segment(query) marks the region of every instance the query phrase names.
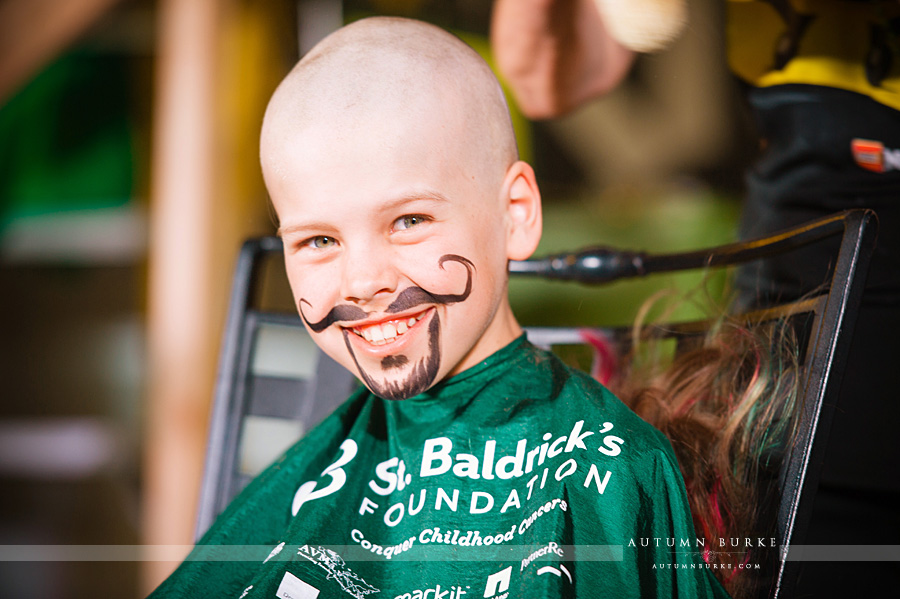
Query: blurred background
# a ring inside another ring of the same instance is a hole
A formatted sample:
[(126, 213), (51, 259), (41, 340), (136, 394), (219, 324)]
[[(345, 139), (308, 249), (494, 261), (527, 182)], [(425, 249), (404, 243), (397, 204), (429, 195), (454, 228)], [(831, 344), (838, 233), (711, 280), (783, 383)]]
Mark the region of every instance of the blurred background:
[[(174, 561), (136, 561), (124, 548), (142, 544), (176, 546), (169, 555), (180, 560), (193, 540), (194, 507), (201, 474), (208, 413), (233, 264), (242, 238), (274, 232), (276, 226), (258, 170), (258, 134), (266, 101), (278, 82), (304, 51), (341, 24), (376, 13), (425, 19), (457, 33), (489, 59), (490, 0), (0, 0), (0, 381), (0, 597), (142, 597), (174, 567)], [(724, 64), (720, 2), (694, 0), (687, 32), (667, 51), (641, 57), (624, 87), (570, 116), (550, 122), (530, 123), (513, 109), (522, 156), (535, 166), (545, 201), (545, 235), (539, 253), (599, 243), (657, 252), (685, 249), (735, 240), (742, 171), (754, 151), (740, 100)], [(598, 289), (512, 282), (513, 304), (524, 324), (628, 323), (653, 287), (694, 287), (698, 280), (679, 278)], [(110, 546), (105, 559), (74, 558), (71, 550), (58, 560), (21, 561), (25, 546)]]

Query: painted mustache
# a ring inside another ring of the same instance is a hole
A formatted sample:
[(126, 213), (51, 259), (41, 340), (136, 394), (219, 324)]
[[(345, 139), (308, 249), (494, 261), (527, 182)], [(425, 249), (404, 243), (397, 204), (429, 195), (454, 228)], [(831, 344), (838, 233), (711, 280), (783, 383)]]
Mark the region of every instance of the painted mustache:
[(338, 321), (349, 322), (365, 319), (369, 314), (358, 307), (350, 305), (339, 305), (332, 308), (324, 318), (317, 322), (313, 323), (309, 322), (303, 313), (302, 304), (311, 305), (307, 300), (301, 298), (298, 306), (300, 315), (307, 326), (315, 333), (319, 333)]
[[(403, 290), (393, 302), (386, 308), (384, 312), (391, 314), (405, 311), (422, 304), (432, 304), (447, 305), (463, 301), (471, 294), (474, 267), (473, 263), (465, 257), (453, 254), (445, 254), (438, 261), (438, 265), (443, 271), (445, 262), (456, 262), (462, 264), (467, 270), (467, 279), (464, 291), (459, 294), (440, 294), (432, 293), (418, 286), (412, 286)], [(370, 313), (356, 306), (345, 304), (334, 306), (320, 321), (310, 322), (303, 313), (302, 304), (312, 305), (302, 297), (298, 304), (298, 310), (302, 319), (313, 332), (319, 333), (338, 321), (347, 323), (366, 319)]]

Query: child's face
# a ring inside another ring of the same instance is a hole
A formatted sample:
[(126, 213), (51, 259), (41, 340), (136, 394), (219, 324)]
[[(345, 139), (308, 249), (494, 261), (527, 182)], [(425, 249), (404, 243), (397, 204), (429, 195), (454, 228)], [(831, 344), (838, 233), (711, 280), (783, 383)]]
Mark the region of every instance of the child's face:
[(316, 128), (263, 154), (263, 163), (270, 194), (279, 216), (288, 276), (298, 310), (317, 344), (337, 361), (359, 376), (373, 392), (386, 398), (403, 399), (418, 394), (444, 378), (472, 366), (506, 344), (521, 332), (510, 312), (507, 298), (508, 212), (500, 194), (503, 174), (490, 183), (447, 128), (426, 119), (408, 119), (406, 124), (395, 122), (367, 124), (346, 137), (327, 127)]

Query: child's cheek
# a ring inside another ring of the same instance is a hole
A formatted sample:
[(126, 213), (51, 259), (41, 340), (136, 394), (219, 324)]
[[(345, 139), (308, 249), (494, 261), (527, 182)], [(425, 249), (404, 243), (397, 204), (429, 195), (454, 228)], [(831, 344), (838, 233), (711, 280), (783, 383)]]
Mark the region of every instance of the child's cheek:
[(289, 274), (289, 281), (295, 302), (295, 307), (299, 307), (298, 303), (302, 298), (304, 301), (303, 312), (310, 321), (315, 322), (324, 317), (336, 304), (339, 300), (340, 276), (333, 267), (320, 265), (307, 265), (295, 267)]

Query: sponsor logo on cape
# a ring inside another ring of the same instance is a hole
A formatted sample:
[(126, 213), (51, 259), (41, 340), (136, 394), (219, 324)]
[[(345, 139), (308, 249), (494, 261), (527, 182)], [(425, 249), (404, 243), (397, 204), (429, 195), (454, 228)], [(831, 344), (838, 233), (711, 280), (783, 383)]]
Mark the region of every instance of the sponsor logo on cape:
[[(464, 595), (468, 595), (467, 591), (462, 588), (462, 585), (453, 585), (449, 587), (443, 587), (439, 584), (433, 587), (425, 589), (418, 589), (397, 595), (394, 599), (459, 599)], [(469, 589), (468, 585), (464, 588)]]
[(487, 599), (506, 599), (509, 594), (507, 591), (509, 587), (512, 570), (512, 565), (491, 575), (487, 578), (483, 597)]
[(328, 579), (336, 579), (344, 591), (357, 599), (362, 599), (368, 594), (381, 592), (368, 583), (349, 568), (343, 558), (332, 550), (319, 546), (303, 545), (298, 550), (298, 554), (314, 563), (328, 572)]

